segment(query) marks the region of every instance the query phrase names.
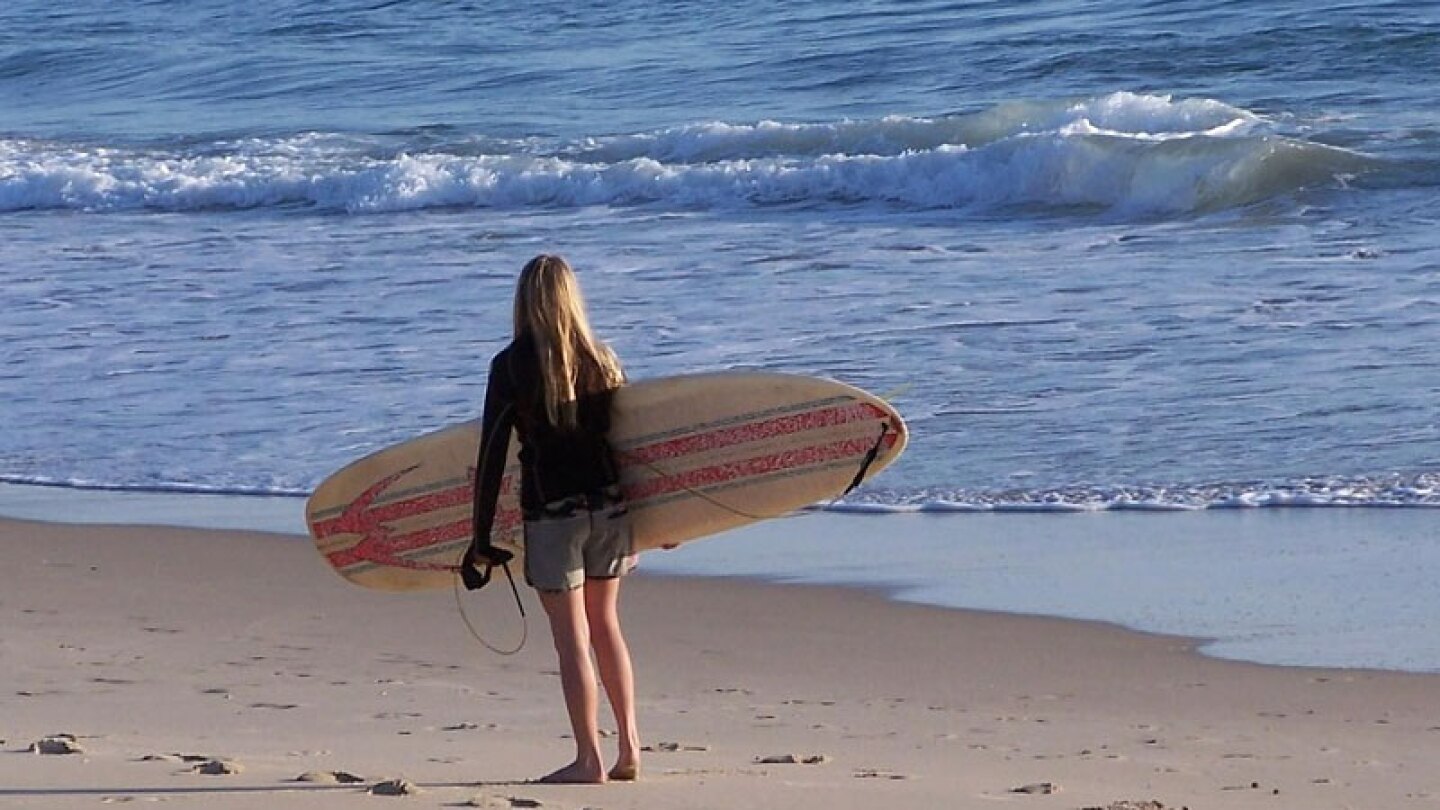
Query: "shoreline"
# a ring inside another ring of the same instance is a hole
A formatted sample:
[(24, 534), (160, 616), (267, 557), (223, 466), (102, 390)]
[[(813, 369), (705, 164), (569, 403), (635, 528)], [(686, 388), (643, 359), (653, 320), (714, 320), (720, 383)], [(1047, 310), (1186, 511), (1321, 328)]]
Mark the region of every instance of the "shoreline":
[[(755, 524), (669, 552), (651, 552), (642, 558), (642, 570), (661, 574), (839, 586), (869, 590), (896, 602), (1107, 623), (1142, 632), (1192, 638), (1205, 656), (1275, 665), (1440, 673), (1440, 621), (1426, 597), (1440, 577), (1440, 524), (1427, 509), (1319, 509), (1304, 508), (1183, 512), (858, 514), (815, 511)], [(302, 498), (96, 491), (0, 484), (0, 516), (82, 523), (172, 525), (288, 534), (306, 546)]]
[[(385, 594), (348, 585), (291, 536), (173, 528), (84, 526), (0, 520), (0, 539), (10, 553), (0, 603), (7, 629), (0, 646), (14, 685), (4, 696), (0, 800), (41, 807), (71, 807), (78, 801), (162, 800), (182, 804), (242, 807), (262, 794), (277, 807), (347, 807), (381, 781), (404, 778), (419, 787), (418, 806), (515, 806), (516, 801), (571, 808), (788, 806), (797, 808), (984, 807), (1001, 800), (1055, 808), (1130, 806), (1240, 808), (1278, 795), (1286, 807), (1430, 807), (1440, 796), (1440, 781), (1429, 766), (1440, 753), (1440, 675), (1274, 667), (1201, 657), (1191, 641), (1086, 622), (905, 604), (857, 589), (639, 574), (627, 585), (621, 606), (637, 665), (642, 734), (649, 746), (642, 783), (597, 788), (527, 785), (570, 753), (548, 634), (530, 593), (529, 643), (513, 658), (487, 654), (464, 632), (451, 593)], [(497, 586), (466, 600), (494, 642), (508, 642), (519, 630), (508, 590)], [(74, 734), (79, 756), (39, 756), (24, 749), (46, 735)], [(357, 773), (356, 785), (296, 783), (300, 773)], [(238, 772), (207, 775), (193, 769), (210, 761), (232, 762)]]

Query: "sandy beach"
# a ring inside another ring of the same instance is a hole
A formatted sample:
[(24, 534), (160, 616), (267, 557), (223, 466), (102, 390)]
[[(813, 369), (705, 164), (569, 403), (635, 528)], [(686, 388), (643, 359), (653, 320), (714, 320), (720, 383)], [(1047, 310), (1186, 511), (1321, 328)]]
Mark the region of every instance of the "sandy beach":
[[(4, 520), (0, 536), (9, 554), (0, 599), (4, 693), (0, 695), (0, 805), (23, 807), (84, 807), (138, 800), (185, 806), (349, 807), (358, 802), (395, 801), (418, 807), (989, 807), (996, 803), (1039, 808), (1435, 807), (1440, 804), (1440, 676), (1382, 672), (1269, 667), (1200, 657), (1191, 642), (1088, 623), (897, 604), (860, 590), (637, 574), (628, 584), (622, 605), (638, 668), (642, 732), (649, 747), (640, 783), (577, 787), (528, 784), (569, 756), (569, 744), (547, 632), (530, 593), (529, 643), (513, 658), (488, 653), (468, 635), (451, 592), (396, 596), (351, 587), (328, 570), (302, 537), (180, 528), (79, 526)], [(467, 608), (489, 640), (503, 646), (517, 641), (522, 628), (503, 586), (467, 598)], [(373, 792), (394, 779), (418, 791), (392, 800)]]

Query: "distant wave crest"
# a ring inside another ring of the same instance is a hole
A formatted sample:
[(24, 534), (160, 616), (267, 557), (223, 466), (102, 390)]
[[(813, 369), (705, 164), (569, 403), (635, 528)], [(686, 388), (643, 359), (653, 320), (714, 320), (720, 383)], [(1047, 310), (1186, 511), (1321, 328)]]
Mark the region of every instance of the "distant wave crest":
[(181, 211), (294, 207), (362, 213), (453, 207), (512, 208), (653, 204), (698, 208), (885, 203), (926, 208), (992, 209), (1007, 206), (1084, 207), (1138, 214), (1221, 210), (1328, 183), (1377, 167), (1378, 161), (1350, 151), (1275, 134), (1260, 117), (1217, 101), (1119, 93), (1077, 102), (1012, 103), (974, 114), (929, 119), (890, 117), (876, 120), (807, 124), (701, 124), (653, 132), (560, 143), (474, 139), (437, 144), (426, 138), (392, 144), (375, 138), (323, 134), (147, 148), (0, 139), (0, 210), (56, 209)]

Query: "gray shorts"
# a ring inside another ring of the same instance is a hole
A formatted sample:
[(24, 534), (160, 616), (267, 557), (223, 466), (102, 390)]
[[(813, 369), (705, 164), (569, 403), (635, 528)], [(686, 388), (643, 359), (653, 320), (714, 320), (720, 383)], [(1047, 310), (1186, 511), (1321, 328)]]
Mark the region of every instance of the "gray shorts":
[(592, 511), (582, 508), (567, 516), (549, 516), (524, 521), (525, 543), (524, 567), (527, 583), (540, 591), (564, 591), (582, 587), (586, 578), (611, 578), (626, 575), (634, 566), (633, 536), (628, 510), (622, 505), (611, 505)]

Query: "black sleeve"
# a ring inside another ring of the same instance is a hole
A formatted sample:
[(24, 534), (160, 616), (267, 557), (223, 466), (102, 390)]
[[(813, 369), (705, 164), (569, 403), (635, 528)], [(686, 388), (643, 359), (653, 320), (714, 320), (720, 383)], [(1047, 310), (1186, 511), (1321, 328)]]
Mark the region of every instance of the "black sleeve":
[(489, 372), (474, 479), (471, 552), (488, 547), (511, 434), (515, 420), (515, 397), (514, 386), (501, 354), (492, 361)]

